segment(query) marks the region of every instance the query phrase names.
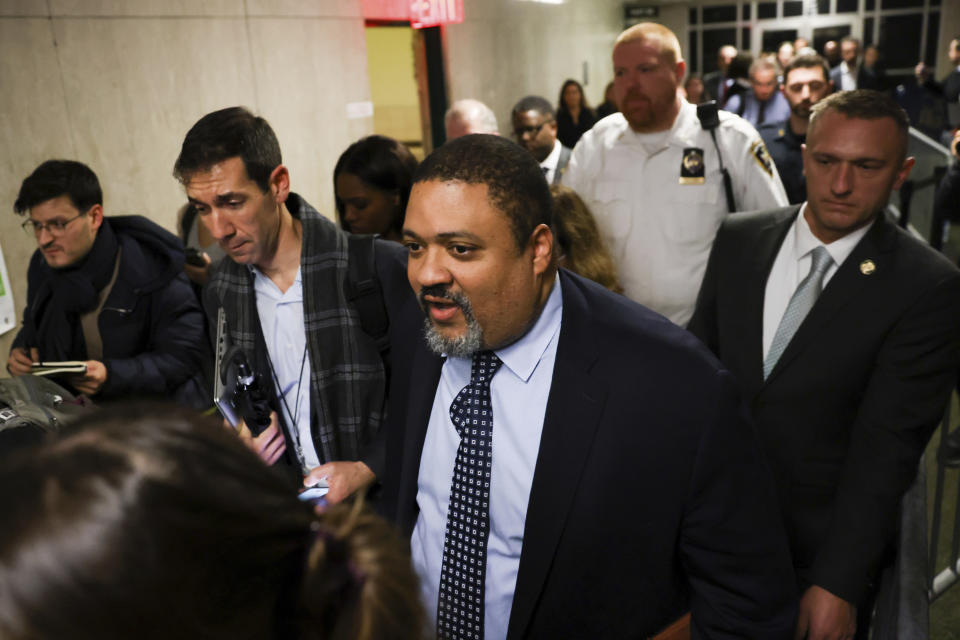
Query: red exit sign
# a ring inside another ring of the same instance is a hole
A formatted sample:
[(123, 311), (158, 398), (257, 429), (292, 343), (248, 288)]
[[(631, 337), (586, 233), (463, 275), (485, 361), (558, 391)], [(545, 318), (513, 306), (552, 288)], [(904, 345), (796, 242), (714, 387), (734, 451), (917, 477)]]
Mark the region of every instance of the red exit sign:
[(463, 22), (464, 18), (463, 0), (362, 0), (364, 19), (371, 20), (410, 21), (412, 28), (421, 28)]
[(422, 28), (445, 24), (462, 23), (464, 18), (463, 0), (411, 0), (410, 5), (410, 20), (412, 28)]

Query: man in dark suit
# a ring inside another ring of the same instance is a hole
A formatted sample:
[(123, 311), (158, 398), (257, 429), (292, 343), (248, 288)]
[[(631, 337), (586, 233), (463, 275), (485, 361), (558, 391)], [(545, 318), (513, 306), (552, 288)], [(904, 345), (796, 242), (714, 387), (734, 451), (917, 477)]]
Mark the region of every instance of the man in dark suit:
[(846, 37), (841, 40), (840, 48), (842, 62), (830, 71), (830, 78), (836, 91), (863, 89), (881, 90), (882, 86), (878, 77), (864, 68), (860, 54), (860, 41), (852, 37)]
[(735, 46), (725, 45), (718, 50), (717, 59), (717, 69), (708, 73), (703, 76), (703, 81), (705, 93), (701, 101), (716, 100), (720, 107), (724, 106), (728, 97), (728, 91), (735, 81), (726, 74), (738, 51)]
[(395, 340), (384, 484), (387, 511), (411, 539), (412, 558), (422, 578), (424, 600), (442, 638), (638, 637), (652, 635), (691, 609), (693, 637), (787, 638), (792, 633), (796, 593), (771, 484), (727, 373), (691, 336), (649, 310), (557, 267), (550, 225), (550, 193), (537, 162), (519, 146), (492, 136), (465, 136), (436, 150), (418, 168), (405, 219), (404, 242), (409, 251), (408, 276), (424, 313), (392, 317), (392, 332), (424, 334), (424, 339)]
[(773, 471), (801, 589), (798, 637), (823, 638), (866, 636), (875, 579), (892, 542), (901, 497), (916, 474), (917, 463), (948, 399), (960, 356), (960, 273), (946, 259), (883, 218), (890, 192), (906, 180), (914, 160), (906, 157), (908, 121), (902, 109), (886, 95), (868, 90), (836, 93), (814, 106), (803, 152), (808, 198), (803, 206), (729, 217), (718, 233), (690, 327), (735, 375), (752, 409), (758, 434)]
[(556, 113), (550, 102), (539, 96), (527, 96), (516, 103), (511, 112), (511, 119), (514, 135), (518, 143), (530, 152), (540, 165), (547, 182), (551, 184), (559, 184), (571, 157), (571, 149), (561, 144), (557, 137)]

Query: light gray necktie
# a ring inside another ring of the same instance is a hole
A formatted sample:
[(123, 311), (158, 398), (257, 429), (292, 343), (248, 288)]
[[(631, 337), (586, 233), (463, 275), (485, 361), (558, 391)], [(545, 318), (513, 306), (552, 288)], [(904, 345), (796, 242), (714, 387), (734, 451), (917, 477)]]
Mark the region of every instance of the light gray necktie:
[(822, 245), (815, 248), (812, 252), (812, 262), (810, 271), (794, 292), (777, 329), (766, 358), (763, 363), (764, 379), (767, 378), (800, 325), (812, 307), (822, 291), (824, 277), (833, 260), (826, 248)]

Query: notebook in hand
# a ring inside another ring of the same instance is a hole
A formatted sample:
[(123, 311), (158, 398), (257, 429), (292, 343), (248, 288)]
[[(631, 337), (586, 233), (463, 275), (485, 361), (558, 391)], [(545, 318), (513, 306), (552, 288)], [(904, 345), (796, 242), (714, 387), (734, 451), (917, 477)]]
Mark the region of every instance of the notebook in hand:
[(82, 361), (55, 361), (51, 362), (36, 362), (31, 365), (31, 374), (42, 376), (50, 376), (64, 374), (85, 374), (87, 370), (86, 364)]

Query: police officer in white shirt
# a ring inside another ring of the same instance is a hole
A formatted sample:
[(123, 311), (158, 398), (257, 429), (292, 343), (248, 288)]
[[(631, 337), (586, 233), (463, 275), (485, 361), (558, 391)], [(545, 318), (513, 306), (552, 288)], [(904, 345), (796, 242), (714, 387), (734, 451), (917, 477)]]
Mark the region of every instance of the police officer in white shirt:
[[(575, 148), (562, 182), (576, 190), (589, 204), (613, 256), (627, 296), (659, 312), (683, 327), (690, 320), (716, 230), (730, 210), (745, 211), (785, 206), (788, 202), (782, 183), (756, 129), (734, 114), (719, 112), (719, 121), (712, 130), (705, 129), (695, 108), (676, 93), (687, 69), (675, 34), (661, 24), (640, 23), (621, 33), (613, 48), (615, 91), (622, 112), (606, 118), (583, 136)], [(730, 173), (731, 190), (725, 190), (722, 169)]]
[(530, 152), (540, 165), (546, 179), (549, 184), (559, 183), (571, 156), (571, 150), (557, 140), (557, 126), (554, 108), (545, 98), (538, 96), (527, 96), (520, 100), (512, 109), (511, 116), (514, 137), (519, 144)]

